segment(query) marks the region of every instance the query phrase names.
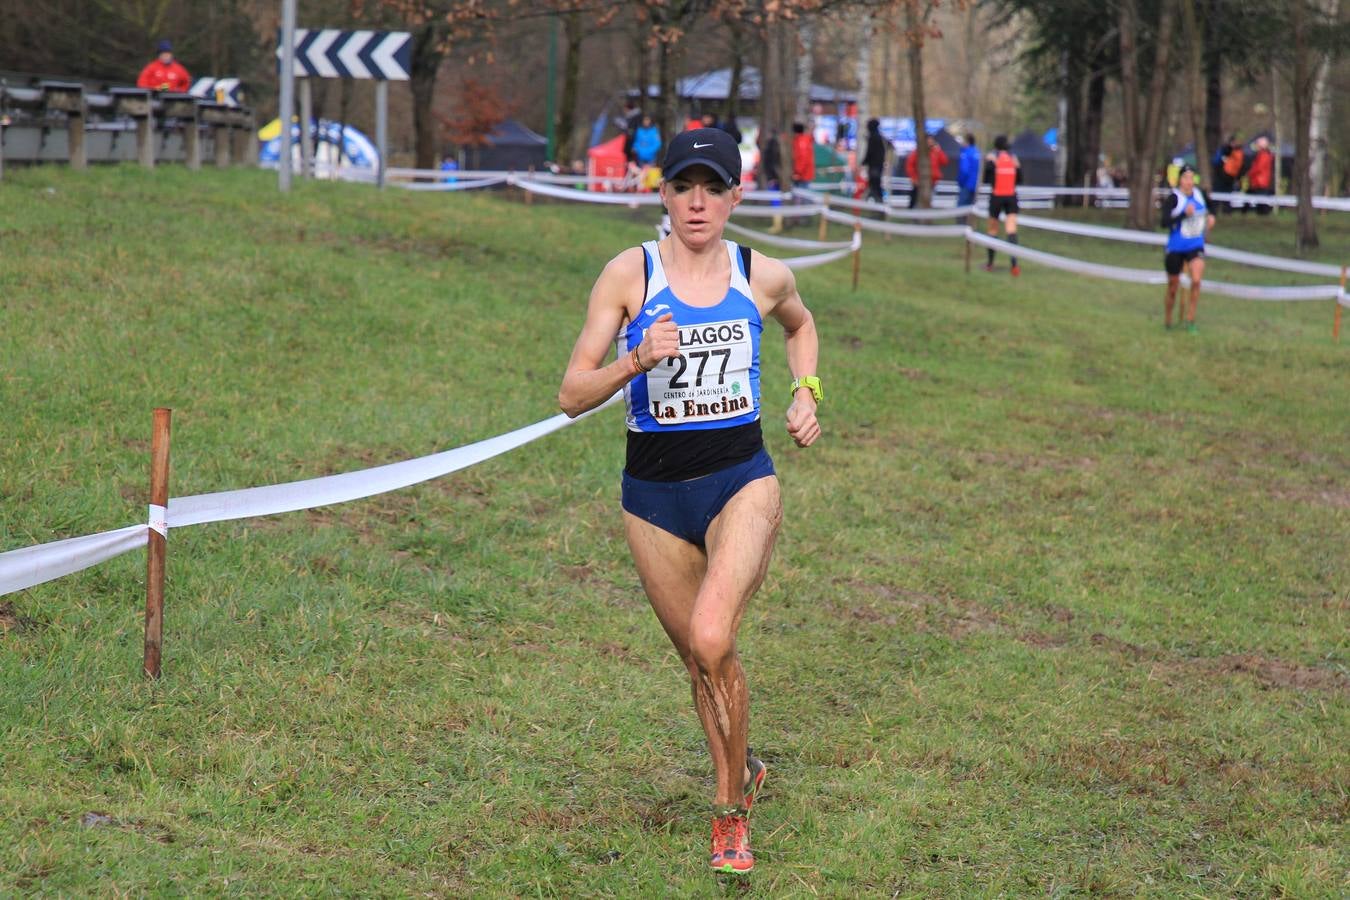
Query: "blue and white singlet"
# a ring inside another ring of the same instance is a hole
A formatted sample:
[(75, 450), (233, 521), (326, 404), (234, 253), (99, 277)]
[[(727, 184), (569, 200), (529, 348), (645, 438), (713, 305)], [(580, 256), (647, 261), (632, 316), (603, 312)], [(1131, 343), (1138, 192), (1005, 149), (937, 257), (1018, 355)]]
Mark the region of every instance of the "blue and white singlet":
[[(1180, 189), (1174, 189), (1171, 200), (1173, 207), (1171, 214), (1174, 220), (1171, 225), (1165, 250), (1168, 253), (1185, 253), (1204, 249), (1208, 210), (1205, 198), (1201, 190), (1197, 186), (1189, 198)], [(1194, 203), (1195, 213), (1189, 216), (1183, 214), (1187, 203)]]
[(760, 414), (760, 380), (759, 357), (762, 321), (753, 298), (738, 246), (732, 241), (724, 241), (732, 269), (727, 295), (718, 303), (709, 307), (685, 305), (670, 289), (656, 241), (643, 243), (649, 275), (642, 309), (619, 336), (621, 356), (640, 344), (650, 326), (661, 316), (670, 312), (680, 334), (680, 356), (660, 361), (648, 374), (635, 376), (624, 388), (629, 432), (662, 433), (730, 428), (757, 422)]

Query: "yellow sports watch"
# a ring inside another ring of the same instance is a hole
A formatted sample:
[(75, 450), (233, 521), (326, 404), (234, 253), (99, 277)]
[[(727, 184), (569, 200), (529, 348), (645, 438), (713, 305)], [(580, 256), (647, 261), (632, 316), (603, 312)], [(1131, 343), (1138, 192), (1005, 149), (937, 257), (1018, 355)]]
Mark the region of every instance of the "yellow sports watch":
[(797, 390), (804, 387), (809, 388), (817, 404), (821, 403), (823, 399), (823, 392), (820, 378), (808, 375), (796, 378), (792, 381), (791, 388), (791, 393), (794, 397)]

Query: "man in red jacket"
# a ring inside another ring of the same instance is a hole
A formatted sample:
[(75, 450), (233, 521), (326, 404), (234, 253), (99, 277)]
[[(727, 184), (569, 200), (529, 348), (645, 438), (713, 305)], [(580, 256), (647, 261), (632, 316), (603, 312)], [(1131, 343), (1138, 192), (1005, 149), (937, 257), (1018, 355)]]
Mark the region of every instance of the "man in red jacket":
[[(929, 165), (928, 176), (931, 197), (931, 187), (936, 184), (940, 176), (942, 168), (949, 162), (949, 158), (933, 136), (927, 134), (926, 139), (928, 150)], [(918, 180), (918, 147), (906, 159), (906, 174), (911, 182), (909, 197), (910, 208), (914, 208), (917, 202)]]
[(186, 68), (174, 59), (171, 44), (168, 40), (160, 40), (157, 48), (158, 56), (143, 68), (137, 80), (137, 87), (169, 92), (184, 93), (189, 91), (191, 80)]
[(815, 177), (814, 143), (811, 135), (806, 132), (805, 126), (798, 122), (793, 125), (792, 163), (794, 184), (801, 187), (808, 187)]
[[(1254, 152), (1248, 173), (1248, 192), (1252, 194), (1271, 195), (1273, 190), (1274, 155), (1270, 149), (1268, 140), (1263, 134), (1254, 141)], [(1258, 215), (1268, 215), (1271, 211), (1271, 204), (1257, 203), (1256, 210)]]

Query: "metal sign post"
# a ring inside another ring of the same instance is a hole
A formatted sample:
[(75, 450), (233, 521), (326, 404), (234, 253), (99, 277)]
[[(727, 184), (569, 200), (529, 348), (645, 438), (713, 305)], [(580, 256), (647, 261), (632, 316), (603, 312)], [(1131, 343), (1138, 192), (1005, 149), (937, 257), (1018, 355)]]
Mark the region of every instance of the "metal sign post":
[(296, 0), (283, 0), (281, 41), (278, 51), (281, 60), (280, 73), (279, 122), (281, 126), (278, 177), (278, 187), (282, 193), (290, 190), (292, 145), (290, 129), (294, 106), (295, 42)]

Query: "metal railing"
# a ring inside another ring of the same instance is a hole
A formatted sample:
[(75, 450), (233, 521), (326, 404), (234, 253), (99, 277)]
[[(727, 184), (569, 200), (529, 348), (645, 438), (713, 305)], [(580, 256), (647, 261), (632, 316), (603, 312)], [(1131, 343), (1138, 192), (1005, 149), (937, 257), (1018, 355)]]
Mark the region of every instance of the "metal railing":
[(132, 87), (113, 87), (98, 91), (80, 82), (31, 79), (27, 85), (0, 79), (0, 175), (5, 164), (65, 163), (82, 169), (91, 163), (136, 162), (149, 169), (159, 162), (183, 163), (190, 169), (199, 169), (204, 159), (212, 159), (218, 168), (233, 164), (256, 165), (259, 151), (254, 110), (220, 103), (183, 93), (167, 93)]

